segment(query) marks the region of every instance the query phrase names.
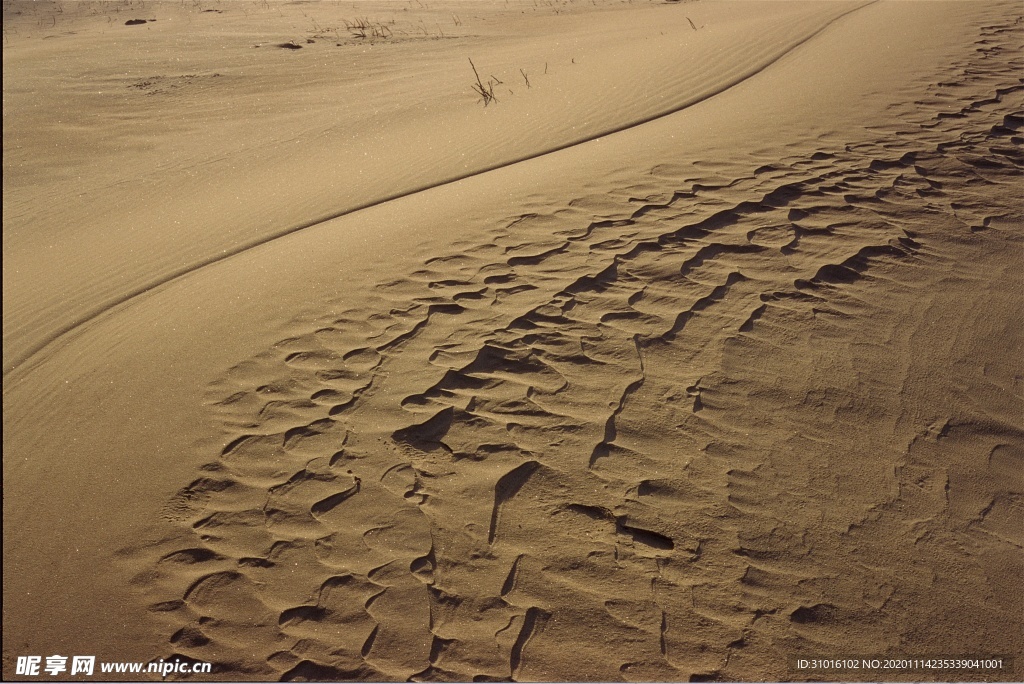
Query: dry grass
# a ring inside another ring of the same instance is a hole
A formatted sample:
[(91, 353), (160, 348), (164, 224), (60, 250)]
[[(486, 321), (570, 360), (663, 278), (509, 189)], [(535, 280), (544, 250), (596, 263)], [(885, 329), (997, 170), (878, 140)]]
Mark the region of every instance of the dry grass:
[(493, 76), (488, 80), (486, 86), (480, 77), (476, 67), (471, 58), (469, 60), (476, 79), (476, 83), (472, 85), (473, 90), (479, 94), (485, 106), (493, 102), (497, 102), (493, 89), (494, 85), (502, 83)]

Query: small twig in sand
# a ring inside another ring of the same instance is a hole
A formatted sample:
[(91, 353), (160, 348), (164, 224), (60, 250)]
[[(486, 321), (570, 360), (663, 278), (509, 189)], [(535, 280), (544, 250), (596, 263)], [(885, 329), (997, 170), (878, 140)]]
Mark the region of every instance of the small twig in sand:
[(526, 84), (528, 88), (531, 88), (530, 82), (526, 73), (521, 67), (520, 71), (524, 78)]
[(688, 17), (687, 18), (688, 22), (690, 23), (691, 27), (694, 31), (697, 31), (697, 28), (692, 20)]
[(492, 79), (485, 87), (474, 64), (470, 57), (469, 61), (474, 72), (477, 82), (472, 86), (475, 92), (479, 94), (483, 100), (485, 107), (492, 101), (497, 102), (496, 98), (493, 91), (493, 87), (495, 83), (492, 75)]

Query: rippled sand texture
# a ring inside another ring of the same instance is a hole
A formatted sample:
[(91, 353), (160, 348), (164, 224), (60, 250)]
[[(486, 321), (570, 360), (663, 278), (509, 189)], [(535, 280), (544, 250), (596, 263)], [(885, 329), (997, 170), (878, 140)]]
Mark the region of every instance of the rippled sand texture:
[[(456, 159), (416, 147), (391, 185), (379, 159), (367, 162), (371, 177), (349, 195), (266, 200), (291, 223), (261, 222), (249, 246), (230, 227), (195, 238), (204, 254), (145, 243), (159, 270), (124, 265), (124, 277), (77, 290), (44, 325), (18, 318), (5, 397), (5, 540), (17, 557), (5, 559), (5, 676), (14, 656), (98, 638), (66, 635), (121, 621), (140, 660), (177, 654), (216, 664), (219, 679), (505, 681), (743, 681), (804, 679), (790, 668), (791, 656), (1024, 655), (1024, 307), (1024, 11), (1014, 2), (880, 4), (785, 3), (796, 18), (695, 85), (681, 77), (659, 101), (596, 80), (578, 100), (536, 100), (537, 124)], [(71, 490), (82, 498), (69, 534), (100, 522), (99, 541), (56, 571), (80, 579), (85, 563), (106, 559), (103, 577), (67, 591), (80, 603), (65, 627), (26, 627), (25, 617), (63, 599), (65, 588), (21, 575), (70, 549), (34, 550), (28, 531), (63, 524), (51, 498)], [(674, 5), (555, 5), (605, 30), (636, 17), (681, 32), (752, 28), (711, 2)], [(1019, 664), (1001, 674), (844, 672), (838, 679), (1013, 680), (1024, 674)], [(58, 483), (91, 468), (117, 473), (138, 487)], [(87, 407), (108, 385), (131, 399), (123, 409)], [(463, 116), (491, 114), (508, 103), (475, 104), (468, 94)], [(397, 121), (442, 146), (449, 133)], [(18, 251), (5, 253), (5, 284), (18, 268)], [(89, 611), (104, 604), (120, 606), (116, 621)], [(78, 412), (56, 433), (49, 415)], [(451, 37), (449, 50), (461, 61), (465, 38)], [(469, 24), (470, 5), (445, 7)], [(903, 70), (879, 71), (891, 59), (905, 59)], [(54, 453), (78, 463), (62, 472)]]

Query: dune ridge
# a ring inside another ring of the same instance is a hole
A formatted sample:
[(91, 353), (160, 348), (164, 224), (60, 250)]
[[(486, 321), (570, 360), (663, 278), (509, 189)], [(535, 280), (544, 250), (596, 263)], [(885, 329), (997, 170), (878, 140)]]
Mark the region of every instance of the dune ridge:
[[(233, 369), (211, 387), (211, 405), (230, 435), (219, 457), (174, 499), (167, 513), (195, 534), (194, 546), (162, 553), (148, 582), (172, 598), (152, 606), (174, 629), (171, 649), (259, 677), (364, 679), (731, 680), (791, 677), (777, 652), (890, 653), (956, 642), (966, 652), (1015, 649), (1015, 636), (991, 629), (1021, 607), (1006, 582), (1021, 571), (1019, 517), (1022, 389), (976, 370), (1005, 364), (1019, 345), (1021, 188), (1022, 85), (1004, 86), (1019, 70), (1020, 27), (1007, 21), (982, 27), (976, 52), (868, 145), (818, 139), (817, 148), (749, 164), (725, 161), (685, 169), (654, 167), (647, 183), (513, 218), (404, 278), (381, 282), (364, 306), (319, 321)], [(948, 413), (935, 412), (947, 390), (933, 370), (947, 359), (975, 370)], [(950, 350), (937, 331), (952, 319), (979, 332)], [(939, 615), (970, 613), (968, 629), (913, 606), (939, 603)], [(923, 568), (926, 559), (958, 568), (939, 577)], [(1002, 587), (1002, 603), (985, 596), (988, 587)], [(969, 544), (975, 556), (960, 555), (949, 544)], [(990, 548), (977, 541), (978, 533), (1001, 541)]]
[[(786, 3), (778, 18), (754, 8), (762, 20), (735, 39), (735, 30), (710, 37), (718, 46), (711, 61), (698, 52), (699, 61), (683, 62), (692, 55), (675, 45), (684, 14), (664, 15), (675, 30), (645, 53), (653, 55), (680, 53), (671, 62), (662, 58), (644, 66), (648, 80), (657, 84), (657, 98), (637, 88), (631, 71), (622, 71), (622, 50), (631, 51), (633, 31), (610, 47), (612, 55), (596, 59), (575, 80), (560, 82), (542, 98), (495, 117), (470, 119), (463, 109), (452, 124), (450, 106), (418, 116), (382, 143), (379, 135), (361, 137), (342, 146), (328, 138), (325, 143), (339, 158), (360, 158), (372, 151), (371, 165), (355, 174), (335, 167), (339, 180), (303, 170), (325, 166), (304, 159), (286, 169), (295, 198), (281, 197), (269, 220), (243, 206), (229, 214), (215, 204), (236, 204), (239, 195), (255, 200), (252, 189), (272, 186), (255, 167), (228, 175), (231, 198), (205, 187), (196, 202), (216, 218), (196, 217), (195, 206), (168, 206), (159, 197), (167, 184), (181, 185), (180, 169), (151, 170), (158, 160), (146, 152), (112, 157), (120, 168), (106, 182), (133, 188), (128, 222), (108, 206), (100, 208), (101, 226), (89, 236), (98, 246), (86, 251), (78, 249), (76, 236), (46, 235), (42, 244), (27, 231), (14, 231), (5, 241), (5, 251), (20, 250), (18, 278), (8, 275), (5, 285), (5, 375), (65, 334), (114, 308), (186, 274), (272, 240), (351, 213), (615, 133), (699, 103), (758, 73), (864, 3), (817, 4)], [(12, 199), (4, 204), (5, 221), (31, 226), (47, 222), (47, 205), (18, 181), (8, 181)], [(407, 152), (432, 148), (421, 137), (436, 124), (453, 130), (446, 144), (459, 154), (421, 159), (423, 164), (410, 163)], [(414, 89), (404, 100), (451, 88), (436, 76), (411, 84)], [(737, 18), (721, 10), (708, 14), (728, 28)], [(67, 267), (90, 275), (70, 284), (61, 275)], [(592, 95), (606, 88), (617, 94), (615, 107)], [(281, 142), (272, 137), (252, 145), (258, 150), (274, 150)], [(52, 288), (22, 291), (23, 283), (52, 283)], [(188, 172), (207, 180), (204, 160)], [(8, 125), (13, 135), (27, 137), (16, 120)], [(324, 160), (324, 151), (302, 149), (314, 159)], [(222, 224), (216, 232), (201, 230), (216, 219)], [(542, 107), (566, 116), (538, 116)], [(143, 174), (129, 181), (123, 170), (137, 170)], [(89, 201), (88, 185), (75, 193)], [(220, 146), (206, 140), (208, 133), (196, 137), (207, 145)], [(251, 158), (255, 153), (246, 149), (239, 159)], [(146, 207), (150, 193), (159, 203)], [(273, 174), (284, 174), (278, 159)], [(12, 170), (24, 164), (7, 159)], [(194, 192), (193, 182), (178, 191)], [(45, 260), (36, 256), (45, 244)], [(404, 167), (395, 178), (396, 163)], [(528, 44), (540, 52), (545, 46)], [(333, 113), (322, 109), (325, 120)]]

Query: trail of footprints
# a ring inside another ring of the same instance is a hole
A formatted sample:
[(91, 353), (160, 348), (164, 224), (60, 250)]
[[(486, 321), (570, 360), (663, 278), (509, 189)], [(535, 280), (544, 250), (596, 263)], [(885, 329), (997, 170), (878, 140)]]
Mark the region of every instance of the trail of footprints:
[[(793, 532), (787, 558), (758, 558), (751, 530), (785, 531), (759, 518), (758, 490), (744, 481), (765, 477), (764, 463), (725, 458), (717, 481), (703, 481), (687, 468), (726, 429), (700, 417), (713, 397), (706, 379), (720, 365), (728, 341), (759, 332), (759, 319), (780, 306), (839, 316), (829, 292), (868, 277), (875, 261), (928, 259), (927, 247), (895, 217), (939, 211), (953, 214), (972, 231), (1013, 229), (986, 204), (992, 185), (1019, 179), (1022, 160), (1020, 58), (1007, 58), (1020, 30), (997, 24), (985, 28), (976, 55), (902, 118), (905, 124), (874, 142), (842, 145), (820, 140), (820, 151), (745, 161), (658, 166), (636, 184), (516, 217), (406, 277), (381, 284), (362, 307), (337, 314), (231, 370), (211, 390), (213, 410), (233, 439), (167, 507), (167, 516), (192, 529), (195, 544), (164, 553), (141, 581), (156, 600), (151, 609), (173, 625), (172, 650), (243, 676), (318, 679), (454, 680), (576, 679), (580, 671), (558, 671), (565, 648), (598, 679), (713, 679), (756, 633), (757, 620), (828, 621), (829, 611), (800, 580), (801, 542)], [(729, 597), (737, 585), (750, 590), (742, 607)]]

